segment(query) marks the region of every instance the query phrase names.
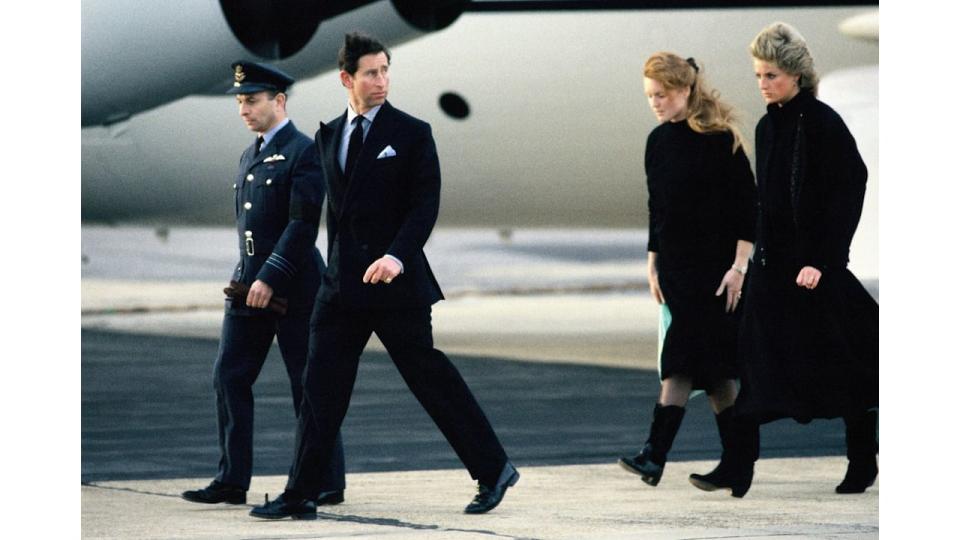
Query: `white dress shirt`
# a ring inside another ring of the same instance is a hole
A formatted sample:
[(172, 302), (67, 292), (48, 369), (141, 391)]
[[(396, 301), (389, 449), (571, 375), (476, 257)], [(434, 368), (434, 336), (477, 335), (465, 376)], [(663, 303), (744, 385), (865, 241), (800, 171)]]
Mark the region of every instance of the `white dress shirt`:
[[(345, 167), (349, 144), (350, 137), (355, 127), (354, 120), (358, 115), (348, 103), (346, 123), (343, 130), (338, 155), (338, 162), (342, 171), (345, 171)], [(382, 105), (378, 105), (362, 115), (363, 131), (364, 141), (366, 140), (373, 122)]]

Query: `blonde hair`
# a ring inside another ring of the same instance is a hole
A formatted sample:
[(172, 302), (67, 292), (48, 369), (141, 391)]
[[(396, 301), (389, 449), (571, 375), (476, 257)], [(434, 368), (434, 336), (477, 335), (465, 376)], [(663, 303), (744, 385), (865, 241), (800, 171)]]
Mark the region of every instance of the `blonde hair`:
[(796, 29), (787, 23), (775, 22), (764, 28), (752, 41), (749, 48), (753, 57), (759, 60), (774, 64), (782, 70), (792, 75), (800, 75), (798, 83), (800, 88), (810, 90), (815, 97), (818, 91), (819, 77), (815, 71), (813, 58), (804, 38)]
[(746, 150), (746, 143), (736, 123), (737, 119), (732, 107), (721, 100), (718, 91), (709, 88), (700, 72), (700, 68), (693, 58), (684, 59), (674, 53), (666, 52), (658, 52), (649, 57), (644, 66), (644, 76), (659, 82), (669, 91), (689, 87), (690, 91), (687, 103), (687, 123), (695, 132), (702, 133), (729, 132), (733, 135), (732, 153), (742, 146)]

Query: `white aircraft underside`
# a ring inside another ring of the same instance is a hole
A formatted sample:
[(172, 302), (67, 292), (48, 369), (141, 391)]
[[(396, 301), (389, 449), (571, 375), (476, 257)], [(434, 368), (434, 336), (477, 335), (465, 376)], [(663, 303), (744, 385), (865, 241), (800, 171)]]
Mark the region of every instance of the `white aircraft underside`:
[[(806, 37), (822, 77), (821, 98), (840, 112), (854, 133), (870, 174), (864, 214), (854, 246), (853, 269), (868, 276), (878, 276), (878, 37), (875, 7), (768, 8), (466, 13), (441, 30), (430, 32), (410, 26), (390, 1), (378, 1), (325, 20), (299, 52), (275, 63), (299, 79), (289, 96), (288, 114), (301, 130), (312, 135), (318, 124), (342, 113), (347, 101), (336, 72), (336, 54), (345, 32), (357, 29), (382, 37), (393, 53), (390, 102), (432, 124), (444, 176), (440, 224), (505, 227), (548, 226), (646, 227), (646, 206), (643, 152), (646, 136), (656, 125), (642, 92), (642, 64), (648, 55), (661, 49), (696, 58), (710, 83), (741, 112), (743, 131), (752, 142), (753, 127), (766, 110), (758, 92), (747, 47), (754, 35), (768, 23), (779, 20), (794, 24)], [(241, 58), (258, 59), (235, 38), (217, 1), (203, 0), (142, 4), (117, 0), (86, 0), (82, 5), (82, 215), (85, 222), (122, 222), (231, 224), (234, 174), (241, 151), (255, 138), (239, 120), (233, 96), (221, 95), (231, 80), (230, 62)], [(454, 93), (469, 105), (469, 115), (461, 120), (444, 113), (437, 101), (443, 93)], [(841, 24), (852, 20), (856, 29), (840, 31)]]

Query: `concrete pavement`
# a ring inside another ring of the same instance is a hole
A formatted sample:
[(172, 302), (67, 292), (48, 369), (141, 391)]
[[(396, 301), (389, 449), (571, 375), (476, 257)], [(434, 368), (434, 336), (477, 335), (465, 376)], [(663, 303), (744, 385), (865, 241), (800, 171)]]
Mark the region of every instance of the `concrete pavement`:
[(265, 492), (275, 497), (285, 483), (282, 476), (255, 477), (246, 506), (200, 505), (181, 500), (178, 493), (205, 483), (208, 479), (185, 479), (97, 482), (83, 486), (83, 538), (120, 539), (302, 539), (306, 538), (473, 539), (579, 539), (830, 538), (879, 538), (879, 483), (862, 495), (834, 495), (833, 488), (844, 473), (845, 457), (762, 459), (757, 465), (754, 486), (744, 499), (736, 499), (723, 492), (708, 493), (695, 489), (685, 478), (691, 472), (706, 472), (714, 463), (701, 461), (669, 463), (660, 485), (653, 489), (615, 464), (521, 467), (521, 481), (508, 492), (502, 504), (487, 515), (463, 515), (462, 509), (473, 495), (474, 485), (463, 470), (415, 471), (349, 474), (345, 504), (322, 508), (316, 521), (263, 521), (247, 516), (251, 505), (261, 503)]

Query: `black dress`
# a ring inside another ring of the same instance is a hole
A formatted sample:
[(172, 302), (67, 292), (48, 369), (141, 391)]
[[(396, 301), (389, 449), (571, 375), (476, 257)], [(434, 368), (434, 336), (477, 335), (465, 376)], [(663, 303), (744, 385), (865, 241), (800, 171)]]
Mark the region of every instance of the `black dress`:
[(712, 390), (720, 380), (737, 378), (736, 359), (737, 313), (725, 313), (725, 296), (717, 297), (715, 292), (734, 261), (738, 239), (753, 242), (755, 233), (756, 213), (756, 188), (748, 160), (741, 147), (733, 152), (733, 136), (730, 132), (697, 133), (685, 122), (667, 122), (654, 129), (648, 137), (645, 158), (649, 197), (648, 201), (650, 216), (648, 250), (657, 253), (657, 268), (661, 289), (673, 319), (665, 335), (660, 359), (662, 380), (676, 374), (693, 378), (694, 388)]
[[(850, 243), (859, 221), (868, 173), (851, 134), (838, 114), (807, 91), (803, 91), (783, 106), (771, 105), (757, 126), (757, 176), (761, 208), (754, 259), (745, 295), (738, 348), (742, 387), (737, 402), (737, 412), (754, 415), (761, 423), (789, 416), (801, 422), (860, 413), (878, 404), (878, 305), (847, 268)], [(803, 266), (811, 266), (823, 272), (818, 287), (812, 290), (796, 286), (796, 277)]]

